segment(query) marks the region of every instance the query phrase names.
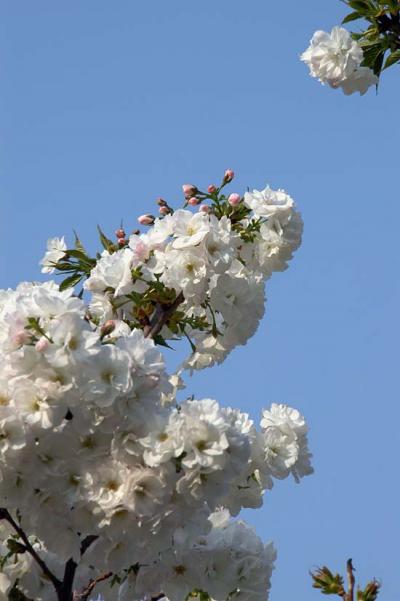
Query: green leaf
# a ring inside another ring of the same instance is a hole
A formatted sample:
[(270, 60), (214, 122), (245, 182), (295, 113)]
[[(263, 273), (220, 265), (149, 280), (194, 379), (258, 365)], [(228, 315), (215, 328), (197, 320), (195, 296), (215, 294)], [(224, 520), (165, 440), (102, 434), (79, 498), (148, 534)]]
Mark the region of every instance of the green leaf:
[(75, 268), (73, 264), (69, 262), (63, 262), (65, 261), (56, 263), (53, 264), (57, 271), (61, 271), (70, 272), (75, 271)]
[(363, 17), (358, 11), (354, 11), (346, 16), (342, 21), (342, 25), (343, 24), (359, 19)]
[(27, 550), (25, 546), (13, 538), (11, 538), (7, 540), (7, 546), (11, 553), (16, 554), (24, 554)]
[(96, 261), (87, 256), (85, 252), (80, 250), (76, 250), (72, 249), (73, 250), (68, 250), (67, 253), (68, 257), (72, 257), (88, 265), (93, 266), (96, 264)]
[(380, 42), (367, 45), (363, 44), (364, 58), (362, 65), (369, 67), (373, 70), (375, 74), (379, 76), (382, 69), (382, 67), (385, 51)]
[(393, 51), (387, 58), (384, 66), (383, 69), (385, 69), (395, 64), (400, 61), (400, 49)]
[(173, 347), (168, 344), (164, 338), (160, 335), (156, 335), (153, 339), (155, 344), (168, 348), (172, 350), (176, 350)]
[(85, 253), (86, 254), (85, 248), (84, 247), (77, 234), (75, 230), (74, 229), (75, 243), (75, 249)]
[(357, 11), (363, 15), (367, 15), (371, 13), (374, 9), (372, 5), (366, 0), (349, 0), (348, 3), (349, 6)]
[(104, 249), (111, 253), (114, 252), (115, 248), (113, 241), (106, 237), (99, 226), (97, 226), (97, 227), (99, 234), (101, 243)]
[(60, 284), (59, 289), (61, 291), (63, 291), (69, 288), (74, 286), (80, 282), (82, 278), (82, 274), (76, 274), (76, 273), (71, 276), (67, 278)]

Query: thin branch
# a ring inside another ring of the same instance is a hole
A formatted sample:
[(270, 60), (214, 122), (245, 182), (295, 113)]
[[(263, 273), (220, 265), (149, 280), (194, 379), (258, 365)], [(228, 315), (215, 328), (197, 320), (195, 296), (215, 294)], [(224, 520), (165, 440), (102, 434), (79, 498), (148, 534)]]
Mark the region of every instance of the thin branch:
[(24, 531), (22, 529), (12, 517), (8, 510), (4, 508), (0, 508), (0, 520), (5, 520), (9, 523), (19, 536), (23, 542), (25, 546), (27, 551), (33, 558), (40, 567), (43, 573), (49, 580), (52, 583), (56, 590), (58, 592), (62, 584), (60, 580), (52, 573), (46, 564), (41, 558), (38, 554), (33, 547)]
[(177, 308), (184, 300), (183, 294), (181, 292), (172, 303), (167, 305), (159, 303), (157, 305), (153, 316), (150, 321), (149, 325), (145, 326), (143, 331), (146, 338), (155, 338), (160, 332)]
[[(65, 596), (66, 599), (71, 599), (74, 581), (76, 572), (78, 565), (72, 558), (68, 560), (65, 566), (64, 577), (61, 585), (60, 594)], [(81, 542), (80, 553), (82, 557), (87, 550), (99, 537), (95, 535), (89, 535)]]
[(354, 569), (352, 562), (352, 558), (347, 561), (347, 570), (348, 586), (348, 590), (346, 598), (346, 601), (354, 601), (354, 588), (355, 584)]
[(91, 579), (89, 583), (81, 592), (82, 593), (75, 592), (73, 597), (73, 601), (87, 601), (93, 590), (97, 584), (108, 579), (113, 576), (113, 572), (108, 572), (94, 579)]
[(84, 554), (93, 543), (98, 539), (98, 535), (87, 535), (83, 541), (82, 540), (80, 551), (82, 557)]
[(64, 575), (61, 587), (59, 593), (59, 598), (69, 600), (72, 598), (72, 592), (75, 575), (78, 565), (73, 559), (69, 559), (66, 564), (65, 567)]

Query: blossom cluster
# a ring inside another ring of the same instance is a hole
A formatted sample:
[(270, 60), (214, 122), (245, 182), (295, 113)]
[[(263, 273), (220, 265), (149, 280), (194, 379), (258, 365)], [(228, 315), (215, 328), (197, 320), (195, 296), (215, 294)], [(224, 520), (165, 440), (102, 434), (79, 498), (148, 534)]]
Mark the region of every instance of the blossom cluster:
[[(161, 216), (156, 219), (151, 214), (140, 217), (139, 222), (150, 225), (145, 233), (135, 232), (129, 237), (118, 238), (118, 245), (107, 244), (102, 254), (90, 264), (85, 276), (84, 290), (91, 293), (89, 309), (92, 320), (101, 325), (113, 323), (115, 327), (114, 335), (128, 328), (145, 328), (160, 307), (167, 307), (174, 302), (178, 304), (177, 309), (159, 332), (158, 340), (170, 340), (183, 335), (190, 340), (192, 352), (183, 366), (192, 369), (201, 369), (223, 361), (229, 352), (238, 345), (243, 344), (254, 334), (264, 313), (265, 297), (264, 284), (273, 272), (284, 270), (301, 241), (302, 220), (291, 197), (283, 190), (273, 190), (268, 186), (262, 191), (245, 192), (242, 197), (235, 192), (226, 197), (220, 192), (234, 174), (228, 170), (221, 187), (209, 186), (210, 192), (202, 193), (194, 186), (185, 185), (186, 206), (198, 208), (197, 213), (185, 208), (174, 211), (163, 200)], [(63, 258), (69, 254), (63, 239), (52, 239), (42, 263), (45, 271), (69, 266)], [(117, 234), (126, 234), (122, 229)]]
[[(264, 492), (271, 489), (275, 480), (293, 476), (296, 481), (312, 472), (305, 420), (297, 410), (278, 403), (263, 411), (258, 429), (247, 413), (220, 406), (214, 399), (177, 399), (181, 378), (167, 375), (164, 359), (156, 343), (175, 337), (178, 329), (195, 341), (187, 365), (198, 368), (220, 360), (237, 344), (244, 343), (254, 331), (264, 309), (263, 281), (274, 271), (283, 269), (300, 240), (301, 220), (286, 192), (267, 189), (226, 198), (214, 191), (207, 197), (194, 188), (189, 198), (201, 199), (207, 208), (195, 213), (186, 209), (165, 211), (163, 218), (153, 219), (149, 231), (119, 236), (116, 246), (105, 238), (105, 251), (92, 260), (79, 242), (75, 251), (68, 251), (62, 239), (52, 239), (42, 264), (45, 271), (75, 272), (59, 286), (54, 282), (20, 284), (15, 290), (0, 290), (0, 504), (15, 518), (51, 571), (61, 577), (68, 560), (77, 563), (75, 585), (78, 590), (101, 574), (108, 574), (106, 600), (132, 601), (162, 594), (172, 601), (183, 601), (190, 595), (224, 601), (231, 597), (251, 601), (267, 597), (275, 554), (272, 544), (264, 546), (253, 530), (240, 521), (233, 521), (242, 508), (262, 506)], [(1, 522), (0, 600), (6, 599), (15, 586), (30, 599), (49, 601), (54, 598), (53, 585), (8, 523)], [(83, 278), (88, 300), (69, 285)]]
[(358, 91), (361, 95), (365, 94), (370, 87), (378, 84), (378, 78), (371, 68), (362, 65), (364, 58), (363, 49), (346, 29), (336, 26), (330, 33), (322, 31), (316, 31), (310, 41), (310, 45), (301, 56), (301, 60), (308, 65), (312, 77), (318, 78), (321, 83), (327, 84), (333, 88), (340, 88), (347, 96)]

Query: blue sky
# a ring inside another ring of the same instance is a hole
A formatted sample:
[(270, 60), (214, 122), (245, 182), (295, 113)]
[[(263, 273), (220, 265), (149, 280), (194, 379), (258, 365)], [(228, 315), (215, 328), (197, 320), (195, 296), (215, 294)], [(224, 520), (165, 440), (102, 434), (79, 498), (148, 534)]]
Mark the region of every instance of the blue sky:
[(313, 81), (298, 58), (316, 28), (329, 29), (346, 14), (340, 0), (288, 0), (284, 2), (223, 0), (150, 2), (90, 0), (63, 3), (50, 0), (2, 0), (0, 34), (0, 286), (14, 286), (21, 280), (40, 279), (38, 264), (49, 236), (71, 234), (73, 228), (94, 249), (97, 222), (112, 233), (122, 217), (128, 230), (135, 228), (137, 215), (153, 209), (156, 196), (180, 203), (180, 185), (190, 181), (202, 187), (217, 180), (228, 166), (238, 173), (231, 191), (242, 192), (245, 187), (285, 187), (297, 201), (305, 221), (304, 242), (289, 270), (268, 282), (266, 317), (248, 346), (234, 352), (223, 366), (196, 375), (188, 384), (188, 392), (243, 408), (257, 418), (262, 407), (281, 400), (299, 408), (310, 422), (315, 474), (298, 485), (285, 480), (266, 496), (264, 509), (244, 514), (266, 540), (273, 538), (280, 552), (271, 597), (273, 601), (317, 599), (320, 593), (311, 590), (308, 570), (323, 563), (340, 570), (348, 557), (353, 557), (360, 579), (376, 576), (383, 581), (382, 601), (390, 601), (397, 594), (400, 486), (398, 481), (399, 397), (399, 304), (400, 296), (398, 234), (400, 208), (398, 187), (399, 127), (398, 116), (399, 72), (396, 66), (385, 74), (379, 94), (346, 97)]

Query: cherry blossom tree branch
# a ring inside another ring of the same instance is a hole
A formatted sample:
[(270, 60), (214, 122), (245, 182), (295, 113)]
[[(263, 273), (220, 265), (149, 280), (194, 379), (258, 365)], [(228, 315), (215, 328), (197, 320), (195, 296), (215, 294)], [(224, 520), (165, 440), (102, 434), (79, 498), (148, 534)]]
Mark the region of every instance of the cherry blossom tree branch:
[(44, 574), (54, 586), (57, 592), (61, 589), (62, 583), (51, 571), (33, 547), (28, 538), (28, 537), (23, 530), (12, 517), (8, 510), (5, 508), (0, 508), (0, 519), (7, 521), (19, 536), (23, 542), (27, 552), (29, 553), (39, 566)]
[(173, 303), (168, 305), (160, 303), (157, 304), (156, 309), (153, 316), (150, 321), (149, 325), (145, 326), (143, 331), (146, 338), (150, 338), (154, 339), (160, 332), (164, 326), (173, 314), (177, 308), (184, 300), (182, 291), (176, 298)]
[[(63, 580), (61, 584), (60, 590), (58, 593), (59, 601), (70, 601), (74, 598), (73, 593), (73, 587), (75, 576), (76, 570), (78, 565), (72, 558), (66, 563)], [(82, 557), (89, 547), (97, 540), (98, 536), (94, 535), (89, 535), (82, 541), (80, 551)]]

